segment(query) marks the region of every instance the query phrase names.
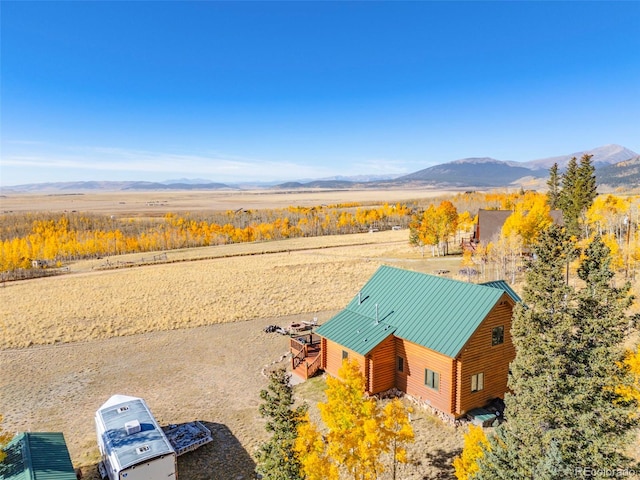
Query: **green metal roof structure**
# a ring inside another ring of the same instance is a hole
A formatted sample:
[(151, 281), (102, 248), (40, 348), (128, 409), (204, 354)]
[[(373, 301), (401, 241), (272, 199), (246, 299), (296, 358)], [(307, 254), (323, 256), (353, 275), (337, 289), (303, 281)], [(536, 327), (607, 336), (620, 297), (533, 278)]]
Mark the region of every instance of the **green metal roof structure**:
[(501, 281), (484, 284), (473, 284), (387, 266), (381, 266), (346, 308), (317, 329), (316, 333), (364, 356), (391, 334), (453, 358), (457, 356), (465, 344), (505, 292), (516, 302), (520, 302), (520, 298), (506, 283)]
[(64, 438), (63, 434), (58, 432), (51, 433), (20, 433), (4, 448), (7, 455), (4, 461), (0, 463), (0, 477), (4, 480), (76, 480), (76, 476)]

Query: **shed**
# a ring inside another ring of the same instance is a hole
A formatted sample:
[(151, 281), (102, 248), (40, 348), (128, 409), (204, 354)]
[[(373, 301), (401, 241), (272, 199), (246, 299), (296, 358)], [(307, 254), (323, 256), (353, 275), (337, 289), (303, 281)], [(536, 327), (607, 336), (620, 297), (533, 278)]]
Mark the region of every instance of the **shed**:
[(0, 477), (4, 480), (76, 480), (76, 476), (63, 434), (59, 432), (31, 432), (27, 433), (21, 433), (12, 439), (5, 449), (7, 456), (0, 466)]

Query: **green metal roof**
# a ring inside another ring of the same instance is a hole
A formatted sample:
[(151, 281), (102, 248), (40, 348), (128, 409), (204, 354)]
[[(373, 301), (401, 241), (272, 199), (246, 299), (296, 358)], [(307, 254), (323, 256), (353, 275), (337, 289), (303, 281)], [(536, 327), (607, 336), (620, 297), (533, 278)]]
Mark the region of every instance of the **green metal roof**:
[(365, 355), (390, 334), (423, 346), (452, 358), (456, 357), (464, 345), (504, 293), (517, 296), (504, 282), (493, 282), (489, 285), (473, 284), (382, 265), (344, 310), (317, 329), (318, 334), (359, 353)]
[(317, 333), (346, 347), (360, 354), (365, 355), (381, 342), (395, 331), (396, 328), (385, 322), (376, 322), (369, 317), (357, 313), (348, 309), (345, 309), (316, 330)]
[(0, 478), (7, 480), (76, 480), (76, 476), (64, 438), (63, 433), (54, 432), (50, 433), (20, 433), (6, 447), (7, 458), (0, 465)]
[(502, 280), (495, 281), (487, 282), (480, 284), (487, 286), (500, 289), (506, 292), (511, 298), (515, 303), (521, 303), (522, 301), (516, 292), (508, 285), (506, 281)]

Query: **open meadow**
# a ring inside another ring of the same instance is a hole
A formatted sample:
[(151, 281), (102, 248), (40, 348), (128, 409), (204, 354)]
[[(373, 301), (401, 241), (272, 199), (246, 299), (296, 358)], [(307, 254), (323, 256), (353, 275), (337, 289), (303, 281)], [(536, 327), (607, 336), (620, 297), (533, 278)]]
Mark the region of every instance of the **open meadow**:
[(52, 212), (73, 211), (126, 216), (158, 216), (167, 213), (235, 210), (240, 209), (269, 209), (286, 208), (290, 206), (316, 206), (358, 202), (364, 204), (394, 203), (445, 196), (453, 191), (435, 190), (422, 187), (413, 189), (409, 188), (382, 190), (371, 189), (327, 190), (315, 189), (287, 191), (273, 189), (255, 190), (187, 191), (151, 191), (147, 192), (133, 191), (69, 193), (18, 193), (4, 192), (0, 197), (0, 212)]
[[(2, 427), (9, 431), (63, 431), (75, 466), (82, 469), (84, 478), (96, 478), (95, 468), (98, 458), (93, 419), (94, 411), (114, 393), (144, 397), (162, 425), (201, 419), (213, 430), (215, 442), (178, 459), (181, 480), (253, 478), (255, 448), (268, 437), (258, 411), (260, 389), (266, 386), (264, 370), (280, 363), (287, 364), (288, 338), (263, 332), (264, 326), (318, 318), (322, 323), (347, 304), (381, 263), (427, 272), (443, 269), (458, 272), (460, 257), (425, 259), (408, 244), (408, 230), (209, 247), (168, 252), (163, 263), (142, 266), (145, 253), (83, 261), (69, 265), (67, 275), (0, 284), (0, 411), (6, 417)], [(401, 479), (451, 478), (450, 459), (460, 451), (462, 432), (446, 425), (425, 412), (417, 411), (413, 416), (418, 439), (411, 449), (412, 464), (402, 469)], [(297, 396), (313, 406), (322, 399), (323, 379), (317, 378), (295, 387)]]

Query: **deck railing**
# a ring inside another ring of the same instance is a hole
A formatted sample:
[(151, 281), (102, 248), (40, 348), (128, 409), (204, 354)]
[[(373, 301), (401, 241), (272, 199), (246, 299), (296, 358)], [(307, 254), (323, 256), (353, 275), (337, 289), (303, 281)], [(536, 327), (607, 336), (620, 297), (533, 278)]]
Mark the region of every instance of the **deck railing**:
[(292, 356), (292, 369), (293, 369), (297, 368), (300, 363), (304, 362), (304, 361), (306, 357), (306, 349), (304, 349)]
[[(321, 341), (321, 337), (313, 333), (306, 334), (296, 335), (291, 338), (291, 346), (298, 345), (308, 345), (310, 346), (315, 345), (319, 345)], [(296, 348), (299, 349), (301, 348)]]
[(319, 355), (314, 358), (312, 362), (306, 364), (307, 373), (306, 378), (308, 378), (312, 377), (317, 373), (320, 368), (321, 364), (321, 355)]
[(306, 359), (314, 353), (319, 353), (321, 341), (321, 337), (312, 333), (297, 336), (290, 338), (290, 349), (292, 356), (291, 362), (292, 369), (296, 369), (299, 365), (303, 364), (306, 371), (306, 378), (313, 376), (320, 369), (321, 361), (321, 355), (315, 355), (311, 362), (307, 362)]
[(290, 338), (290, 348), (291, 352), (298, 352), (302, 351), (306, 349), (306, 343), (301, 342), (297, 339), (298, 337), (294, 338)]

